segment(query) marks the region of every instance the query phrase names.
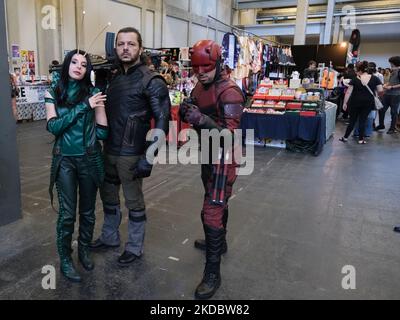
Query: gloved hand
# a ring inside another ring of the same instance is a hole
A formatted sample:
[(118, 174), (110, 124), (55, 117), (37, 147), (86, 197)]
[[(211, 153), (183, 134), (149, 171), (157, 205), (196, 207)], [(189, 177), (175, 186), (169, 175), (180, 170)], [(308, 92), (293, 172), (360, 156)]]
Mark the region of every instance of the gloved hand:
[(147, 161), (146, 157), (142, 157), (134, 166), (131, 167), (130, 171), (134, 172), (133, 173), (132, 179), (143, 178), (145, 178), (150, 177), (153, 166)]
[(185, 120), (186, 122), (196, 126), (201, 126), (205, 121), (205, 117), (207, 117), (203, 114), (201, 112), (197, 106), (192, 106), (194, 107), (189, 108), (186, 113), (185, 116)]
[(182, 120), (185, 120), (187, 111), (192, 108), (197, 108), (197, 105), (196, 107), (195, 103), (194, 99), (190, 98), (186, 98), (188, 99), (184, 99), (180, 106), (179, 112)]

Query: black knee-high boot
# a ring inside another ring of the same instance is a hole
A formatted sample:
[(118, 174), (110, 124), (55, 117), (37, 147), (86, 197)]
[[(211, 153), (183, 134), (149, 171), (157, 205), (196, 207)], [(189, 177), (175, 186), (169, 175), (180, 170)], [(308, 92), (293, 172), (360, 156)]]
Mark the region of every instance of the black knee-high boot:
[[(228, 250), (226, 238), (227, 230), (227, 225), (229, 213), (229, 211), (227, 207), (224, 211), (223, 220), (223, 225), (225, 232), (224, 238), (224, 242), (222, 247), (222, 251), (221, 254), (225, 254), (227, 251)], [(196, 239), (194, 243), (195, 248), (205, 251), (206, 249), (206, 243), (204, 239)], [(202, 212), (201, 217), (201, 219), (204, 225), (204, 215)]]
[(82, 280), (80, 276), (76, 270), (73, 263), (71, 255), (72, 251), (72, 237), (74, 230), (75, 216), (65, 210), (64, 205), (64, 201), (57, 187), (59, 202), (59, 215), (57, 225), (57, 246), (60, 259), (60, 269), (62, 274), (69, 280), (73, 282), (79, 282)]
[(90, 256), (89, 246), (92, 240), (95, 220), (94, 216), (94, 212), (90, 215), (85, 215), (81, 214), (80, 217), (79, 231), (78, 248), (78, 257), (80, 262), (86, 271), (90, 271), (94, 269), (94, 264)]
[(221, 254), (222, 249), (224, 241), (225, 231), (224, 229), (218, 229), (205, 225), (204, 224), (204, 229), (206, 241), (206, 264), (204, 272), (202, 281), (198, 286), (195, 292), (195, 297), (198, 299), (208, 299), (212, 297), (220, 286), (221, 282), (220, 270)]

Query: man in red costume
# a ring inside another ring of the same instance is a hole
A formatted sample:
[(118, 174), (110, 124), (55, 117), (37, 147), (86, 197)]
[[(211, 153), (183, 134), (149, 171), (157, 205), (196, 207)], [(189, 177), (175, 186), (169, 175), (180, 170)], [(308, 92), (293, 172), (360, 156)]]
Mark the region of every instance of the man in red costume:
[[(212, 40), (203, 40), (196, 43), (191, 50), (191, 58), (193, 70), (199, 81), (193, 91), (190, 99), (181, 105), (181, 115), (187, 123), (192, 124), (196, 131), (217, 129), (220, 133), (224, 129), (233, 136), (233, 130), (238, 129), (243, 110), (244, 98), (240, 88), (231, 80), (223, 69), (221, 58), (221, 47)], [(223, 162), (227, 158), (223, 155), (219, 164), (202, 164), (201, 178), (206, 192), (201, 216), (206, 240), (196, 240), (195, 246), (200, 249), (206, 250), (206, 264), (203, 279), (196, 289), (195, 297), (199, 299), (208, 299), (212, 297), (221, 284), (220, 267), (221, 255), (227, 251), (226, 238), (226, 231), (228, 216), (228, 200), (232, 193), (232, 188), (237, 176), (236, 170), (237, 166), (233, 158), (233, 150), (232, 145), (228, 150), (224, 149), (225, 156), (228, 152), (230, 160), (230, 165)]]

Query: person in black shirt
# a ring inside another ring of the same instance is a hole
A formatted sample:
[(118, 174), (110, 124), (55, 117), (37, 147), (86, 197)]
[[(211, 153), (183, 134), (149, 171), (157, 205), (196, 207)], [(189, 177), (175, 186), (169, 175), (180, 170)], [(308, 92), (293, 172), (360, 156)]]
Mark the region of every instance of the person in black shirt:
[(318, 73), (317, 64), (315, 61), (311, 60), (308, 64), (308, 66), (304, 71), (304, 78), (313, 79), (314, 79), (315, 84), (318, 81), (319, 77)]
[(344, 79), (349, 79), (351, 80), (357, 77), (357, 76), (356, 72), (354, 68), (354, 64), (348, 64), (346, 71), (344, 74)]
[(357, 64), (357, 77), (350, 81), (349, 88), (346, 93), (343, 109), (347, 110), (349, 99), (351, 95), (350, 122), (344, 136), (339, 140), (343, 142), (347, 142), (348, 138), (353, 130), (358, 119), (359, 121), (359, 126), (360, 130), (359, 135), (359, 144), (365, 144), (366, 142), (364, 139), (366, 123), (369, 114), (375, 107), (375, 100), (371, 93), (366, 87), (368, 85), (372, 92), (378, 92), (381, 96), (383, 93), (383, 87), (380, 81), (376, 76), (368, 74), (368, 61), (364, 61)]

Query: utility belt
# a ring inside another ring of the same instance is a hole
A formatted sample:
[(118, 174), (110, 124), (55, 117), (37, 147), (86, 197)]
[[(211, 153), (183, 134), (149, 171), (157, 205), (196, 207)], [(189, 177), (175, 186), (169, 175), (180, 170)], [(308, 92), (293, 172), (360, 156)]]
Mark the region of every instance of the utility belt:
[[(96, 142), (95, 145), (86, 147), (85, 154), (86, 155), (92, 155), (97, 154), (102, 151), (102, 150), (101, 146), (99, 142)], [(54, 156), (58, 156), (62, 155), (61, 146), (55, 146), (53, 149), (53, 154)]]

